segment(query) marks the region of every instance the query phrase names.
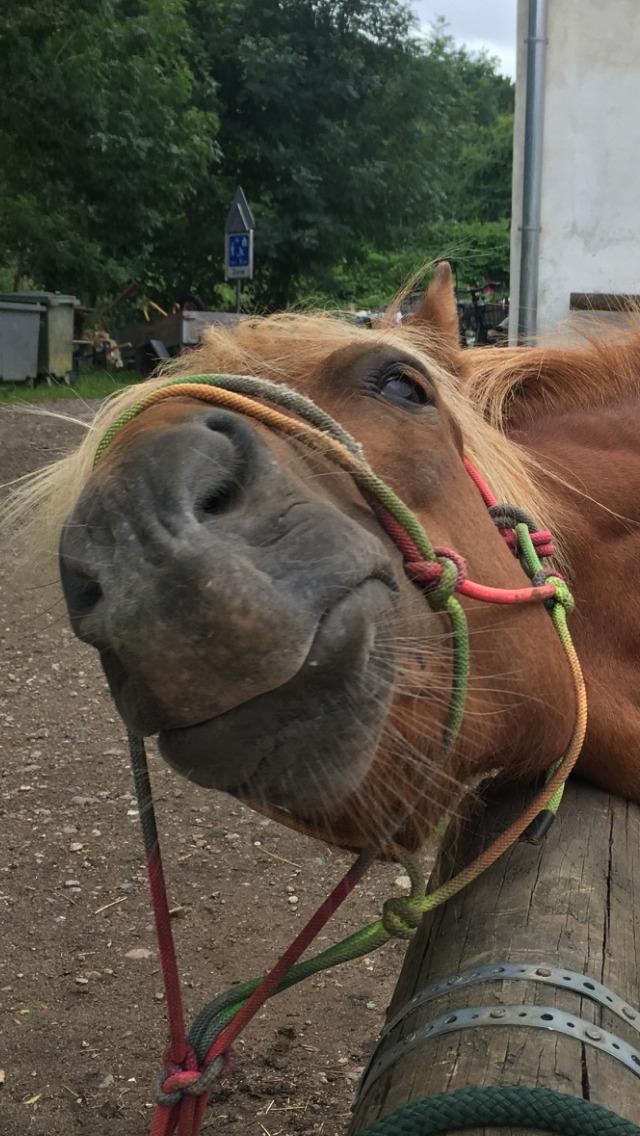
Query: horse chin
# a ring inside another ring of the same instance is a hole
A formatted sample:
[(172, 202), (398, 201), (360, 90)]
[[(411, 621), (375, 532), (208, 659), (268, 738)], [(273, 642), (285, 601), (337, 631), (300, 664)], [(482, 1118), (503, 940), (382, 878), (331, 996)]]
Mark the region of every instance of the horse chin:
[(384, 647), (395, 604), (395, 595), (383, 580), (368, 579), (336, 604), (321, 620), (306, 659), (293, 678), (276, 688), (199, 723), (162, 730), (158, 736), (159, 751), (172, 767), (200, 785), (227, 791), (233, 795), (301, 813), (311, 810), (332, 811), (364, 781), (377, 749), (393, 693), (393, 665)]

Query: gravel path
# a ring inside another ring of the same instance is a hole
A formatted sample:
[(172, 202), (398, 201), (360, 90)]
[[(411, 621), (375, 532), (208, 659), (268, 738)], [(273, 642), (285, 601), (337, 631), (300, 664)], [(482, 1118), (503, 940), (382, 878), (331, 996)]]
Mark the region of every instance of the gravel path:
[[(136, 815), (122, 731), (93, 652), (71, 636), (55, 586), (55, 561), (41, 567), (29, 584), (11, 546), (0, 548), (0, 914), (3, 944), (0, 961), (0, 1125), (1, 1136), (140, 1136), (149, 1130), (152, 1088), (165, 1040), (164, 1004)], [(190, 1017), (213, 995), (269, 966), (343, 870), (348, 858), (252, 813), (232, 800), (180, 780), (152, 754), (152, 772), (186, 1002)], [(238, 1070), (213, 1098), (203, 1129), (236, 1136), (345, 1136), (354, 1089), (380, 1026), (401, 965), (404, 947), (393, 943), (377, 956), (342, 968), (281, 996), (263, 1011), (237, 1046)], [(79, 427), (56, 419), (0, 412), (0, 479), (1, 483), (59, 455), (78, 437)], [(399, 872), (389, 867), (376, 869), (320, 941), (320, 947), (376, 917)]]

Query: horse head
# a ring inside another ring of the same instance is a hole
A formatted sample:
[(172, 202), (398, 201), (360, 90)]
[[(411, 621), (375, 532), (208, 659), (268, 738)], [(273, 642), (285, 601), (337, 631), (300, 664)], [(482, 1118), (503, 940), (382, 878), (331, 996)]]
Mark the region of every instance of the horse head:
[[(441, 743), (452, 673), (450, 626), (442, 612), (433, 611), (403, 569), (402, 558), (351, 478), (321, 455), (239, 412), (183, 395), (150, 406), (121, 428), (94, 469), (97, 438), (124, 410), (167, 379), (164, 375), (111, 400), (78, 452), (42, 480), (41, 504), (55, 520), (75, 497), (62, 526), (59, 567), (74, 633), (98, 650), (113, 698), (130, 732), (157, 736), (161, 753), (171, 765), (201, 785), (218, 788), (297, 821), (330, 840), (354, 846), (385, 833), (392, 817), (404, 816), (403, 841), (416, 845), (451, 799), (455, 784), (497, 768), (532, 775), (560, 755), (571, 731), (572, 697), (559, 646), (543, 610), (489, 608), (465, 599), (471, 629), (472, 680), (463, 730), (455, 751), (442, 760)], [(173, 376), (222, 371), (269, 377), (307, 395), (362, 443), (369, 462), (415, 512), (435, 545), (458, 550), (473, 578), (504, 588), (524, 586), (524, 572), (491, 519), (462, 459), (470, 455), (504, 498), (545, 506), (526, 456), (479, 415), (465, 394), (450, 272), (442, 266), (414, 318), (407, 326), (364, 329), (334, 318), (294, 314), (243, 321), (234, 331), (211, 330), (200, 348), (171, 366)]]

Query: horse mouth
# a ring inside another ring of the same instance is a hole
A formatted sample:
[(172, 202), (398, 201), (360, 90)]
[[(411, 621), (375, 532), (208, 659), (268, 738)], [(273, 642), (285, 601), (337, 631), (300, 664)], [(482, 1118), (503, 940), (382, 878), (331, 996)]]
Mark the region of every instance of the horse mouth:
[(178, 771), (200, 784), (289, 809), (325, 806), (330, 798), (341, 799), (346, 791), (357, 788), (373, 756), (387, 710), (393, 684), (393, 666), (383, 644), (399, 591), (394, 577), (379, 573), (360, 582), (321, 615), (308, 652), (297, 672), (284, 683), (216, 715), (158, 732), (158, 744), (163, 757)]

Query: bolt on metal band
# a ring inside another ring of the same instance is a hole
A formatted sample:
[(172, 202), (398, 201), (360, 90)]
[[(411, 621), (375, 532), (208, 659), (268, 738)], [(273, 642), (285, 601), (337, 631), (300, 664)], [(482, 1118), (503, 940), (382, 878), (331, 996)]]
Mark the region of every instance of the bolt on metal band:
[(492, 963), (465, 971), (430, 984), (408, 1001), (396, 1015), (388, 1021), (378, 1037), (380, 1041), (401, 1023), (407, 1016), (420, 1007), (455, 989), (465, 988), (490, 981), (518, 980), (542, 983), (546, 985), (569, 990), (598, 1004), (618, 1017), (640, 1035), (640, 1011), (629, 1004), (601, 983), (582, 973), (546, 964), (502, 963)]
[(353, 1109), (376, 1081), (401, 1058), (430, 1041), (447, 1034), (480, 1027), (503, 1026), (543, 1029), (571, 1037), (612, 1057), (640, 1078), (640, 1051), (610, 1032), (556, 1007), (529, 1005), (493, 1005), (467, 1008), (443, 1014), (405, 1037), (365, 1070)]

